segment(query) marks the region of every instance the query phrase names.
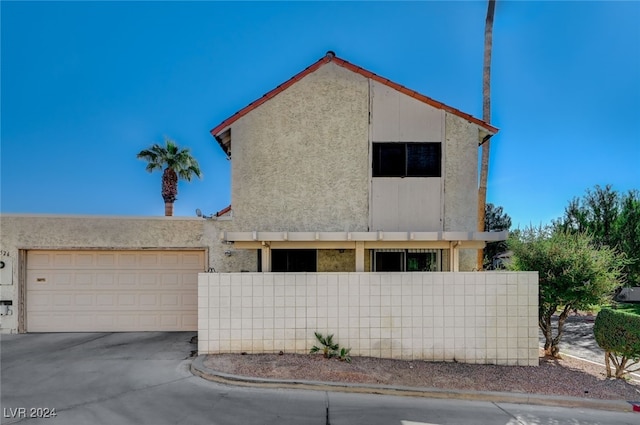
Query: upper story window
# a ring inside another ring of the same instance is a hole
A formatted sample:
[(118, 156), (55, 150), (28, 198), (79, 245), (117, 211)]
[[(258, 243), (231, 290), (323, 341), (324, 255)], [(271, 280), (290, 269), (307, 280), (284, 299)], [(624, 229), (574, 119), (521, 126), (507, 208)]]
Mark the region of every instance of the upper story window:
[(441, 143), (437, 142), (420, 143), (416, 142), (393, 142), (389, 143), (373, 143), (373, 177), (441, 177)]

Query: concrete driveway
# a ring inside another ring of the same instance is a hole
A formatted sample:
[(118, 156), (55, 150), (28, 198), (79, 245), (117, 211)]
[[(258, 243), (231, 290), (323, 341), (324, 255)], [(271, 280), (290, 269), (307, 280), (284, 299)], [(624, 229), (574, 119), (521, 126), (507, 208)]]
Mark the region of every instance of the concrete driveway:
[[(189, 342), (196, 332), (142, 332), (138, 333), (73, 333), (6, 335), (0, 336), (1, 382), (1, 423), (102, 425), (107, 424), (237, 424), (239, 412), (242, 416), (242, 423), (277, 423), (276, 418), (286, 415), (292, 419), (289, 423), (319, 423), (317, 418), (324, 418), (324, 394), (312, 392), (272, 392), (265, 396), (254, 389), (236, 389), (211, 383), (194, 376), (189, 370), (191, 352), (197, 348)], [(55, 409), (56, 416), (51, 418), (30, 418), (30, 409), (43, 409), (34, 413), (46, 413), (46, 409)], [(26, 415), (22, 415), (22, 408), (26, 409)]]

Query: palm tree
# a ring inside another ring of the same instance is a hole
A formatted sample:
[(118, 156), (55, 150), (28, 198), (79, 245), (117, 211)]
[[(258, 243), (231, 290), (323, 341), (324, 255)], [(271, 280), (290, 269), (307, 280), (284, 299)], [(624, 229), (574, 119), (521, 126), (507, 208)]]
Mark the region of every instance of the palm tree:
[(191, 155), (188, 148), (180, 149), (172, 139), (165, 138), (166, 147), (155, 143), (148, 149), (142, 150), (137, 154), (137, 158), (148, 161), (146, 168), (148, 172), (164, 169), (162, 179), (162, 194), (165, 204), (165, 216), (173, 216), (173, 205), (177, 197), (178, 190), (177, 185), (179, 179), (190, 181), (193, 175), (201, 178), (202, 174), (197, 161)]
[[(491, 65), (492, 43), (492, 33), (495, 5), (495, 0), (489, 0), (485, 24), (484, 47), (483, 82), (483, 121), (490, 123), (490, 81)], [(481, 145), (482, 154), (481, 159), (481, 168), (478, 199), (478, 231), (484, 231), (488, 173), (489, 163), (490, 139), (486, 137)], [(481, 271), (483, 264), (483, 250), (478, 250), (477, 257), (477, 269)]]

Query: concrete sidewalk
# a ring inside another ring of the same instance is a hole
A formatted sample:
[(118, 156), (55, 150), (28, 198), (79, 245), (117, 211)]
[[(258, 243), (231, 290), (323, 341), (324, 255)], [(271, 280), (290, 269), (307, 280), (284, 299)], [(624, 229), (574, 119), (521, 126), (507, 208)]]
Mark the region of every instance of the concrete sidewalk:
[(393, 386), (328, 382), (299, 380), (283, 380), (242, 376), (224, 373), (206, 367), (204, 363), (207, 355), (200, 355), (191, 363), (191, 372), (207, 380), (230, 385), (270, 388), (290, 388), (323, 391), (378, 394), (445, 399), (454, 399), (506, 403), (568, 407), (577, 407), (591, 409), (618, 411), (640, 411), (640, 405), (635, 405), (630, 402), (619, 400), (608, 400), (553, 396), (508, 392), (472, 391), (444, 390), (435, 388)]

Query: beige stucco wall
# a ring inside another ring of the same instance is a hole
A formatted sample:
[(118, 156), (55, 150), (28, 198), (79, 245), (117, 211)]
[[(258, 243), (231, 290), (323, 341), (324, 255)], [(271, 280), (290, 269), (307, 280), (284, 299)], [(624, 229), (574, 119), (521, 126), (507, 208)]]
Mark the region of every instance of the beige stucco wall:
[[(0, 300), (12, 300), (14, 314), (0, 318), (0, 332), (17, 332), (19, 279), (18, 272), (20, 265), (19, 250), (46, 249), (165, 249), (196, 248), (205, 249), (208, 253), (208, 267), (213, 267), (219, 272), (255, 271), (256, 257), (245, 251), (234, 251), (233, 247), (222, 243), (218, 236), (221, 229), (226, 229), (231, 225), (231, 221), (216, 221), (185, 217), (111, 217), (89, 216), (6, 215), (0, 215), (0, 248), (3, 258), (8, 258), (12, 268), (10, 283), (2, 281), (0, 285)], [(232, 251), (230, 256), (224, 255), (227, 250)]]
[(334, 334), (336, 342), (342, 346), (352, 348), (352, 355), (377, 357), (508, 365), (538, 366), (538, 272), (482, 272), (452, 273), (423, 273), (244, 273), (200, 275), (198, 283), (198, 350), (200, 354), (233, 352), (264, 353), (281, 351), (305, 354), (315, 343), (314, 332)]
[(234, 221), (237, 230), (288, 231), (366, 231), (368, 227), (368, 178), (369, 174), (368, 145), (368, 79), (329, 62), (234, 123), (231, 128), (232, 198)]
[[(445, 122), (444, 169), (444, 231), (477, 231), (478, 168), (478, 126), (447, 112)], [(472, 271), (476, 265), (476, 250), (460, 250), (460, 271)]]

